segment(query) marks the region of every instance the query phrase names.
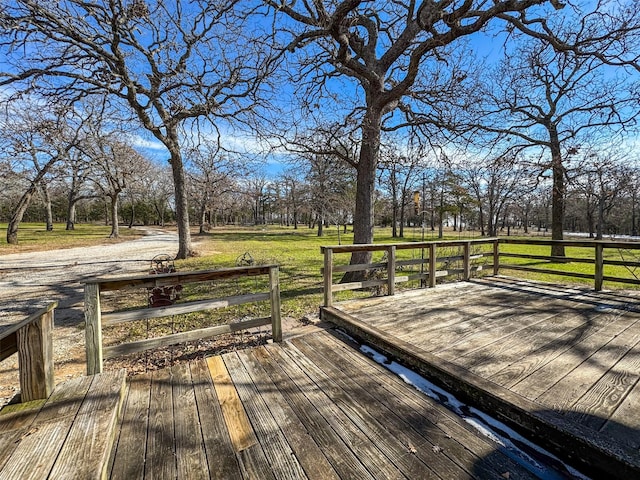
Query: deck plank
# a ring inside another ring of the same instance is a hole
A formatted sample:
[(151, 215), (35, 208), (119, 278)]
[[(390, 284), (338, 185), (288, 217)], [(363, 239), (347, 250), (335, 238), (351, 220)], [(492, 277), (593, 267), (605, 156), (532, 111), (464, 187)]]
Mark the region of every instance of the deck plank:
[(169, 369), (163, 369), (153, 372), (150, 393), (150, 403), (146, 449), (145, 478), (176, 480), (176, 469), (174, 421), (174, 411), (171, 373)]
[(221, 406), (224, 419), (231, 437), (231, 441), (236, 451), (239, 452), (253, 445), (257, 444), (257, 439), (232, 380), (221, 357), (208, 357), (207, 362), (218, 398)]
[[(297, 348), (301, 343), (297, 341), (295, 347), (288, 345), (283, 346), (288, 354), (295, 358), (316, 383), (320, 389), (328, 393), (329, 397), (363, 432), (368, 438), (376, 439), (376, 445), (386, 457), (388, 462), (393, 464), (408, 478), (438, 478), (437, 474), (425, 463), (425, 457), (429, 457), (428, 449), (423, 448), (423, 442), (403, 432), (392, 412), (383, 407), (368, 395), (362, 395), (362, 390), (352, 388), (357, 385), (353, 382), (345, 384), (340, 373), (328, 369), (324, 371), (320, 368), (317, 357), (312, 358)], [(458, 470), (454, 468), (449, 471), (450, 478), (463, 478)], [(432, 449), (430, 461), (437, 464), (438, 459)], [(343, 371), (348, 369), (348, 365), (342, 365)], [(359, 373), (349, 370), (352, 375), (359, 375)], [(324, 352), (334, 358), (332, 352)], [(384, 426), (378, 421), (383, 420)], [(333, 374), (338, 373), (339, 377)]]
[(359, 460), (375, 478), (400, 479), (405, 477), (395, 465), (385, 459), (385, 455), (371, 439), (360, 428), (336, 403), (330, 392), (325, 391), (318, 386), (313, 376), (309, 375), (308, 368), (315, 368), (310, 365), (300, 365), (290, 351), (284, 349), (280, 347), (267, 346), (267, 350), (278, 356), (280, 360), (289, 370), (296, 369), (299, 373), (295, 381), (302, 381), (304, 386), (303, 390), (305, 395), (327, 420), (329, 424), (338, 434), (346, 445), (353, 450)]
[(279, 355), (277, 348), (260, 347), (249, 353), (256, 358), (267, 372), (282, 395), (286, 397), (290, 406), (314, 438), (338, 474), (342, 479), (370, 479), (374, 478), (359, 459), (357, 452), (359, 443), (352, 449), (351, 438), (342, 436), (331, 425), (332, 418), (328, 416), (322, 402), (315, 402), (313, 398), (307, 397), (306, 392), (315, 390), (313, 383), (298, 369), (287, 363), (286, 358)]
[(79, 479), (101, 479), (106, 477), (113, 442), (116, 432), (120, 414), (123, 394), (125, 389), (126, 370), (104, 372), (93, 377), (93, 381), (80, 408), (62, 448), (49, 475), (53, 479), (65, 477)]
[(126, 395), (120, 431), (115, 449), (113, 465), (111, 471), (111, 478), (118, 478), (135, 480), (144, 479), (145, 455), (149, 417), (151, 374), (141, 374), (129, 379), (128, 384), (128, 390)]
[(226, 428), (220, 404), (205, 360), (191, 362), (190, 366), (193, 385), (206, 454), (206, 459), (210, 478), (221, 480), (232, 478), (240, 478), (241, 474), (237, 458), (228, 432)]
[(207, 462), (204, 444), (201, 430), (190, 368), (187, 363), (173, 365), (171, 369), (173, 391), (175, 434), (175, 440), (177, 475), (177, 479), (194, 480), (204, 480), (209, 478), (209, 474), (206, 468), (202, 468)]
[[(632, 390), (640, 377), (640, 340), (634, 345), (630, 345), (629, 351), (594, 384), (589, 389), (585, 394), (573, 403), (571, 410), (567, 415), (583, 424), (599, 430)], [(634, 346), (637, 350), (634, 353)]]
[(570, 410), (575, 401), (581, 397), (627, 353), (640, 339), (640, 323), (635, 323), (629, 327), (620, 335), (612, 339), (592, 355), (587, 358), (578, 366), (535, 400), (558, 411), (566, 411)]
[[(421, 365), (414, 366), (439, 378), (439, 367), (446, 362), (460, 382), (457, 388), (462, 396), (466, 395), (466, 378), (472, 378), (486, 392), (481, 402), (491, 403), (494, 394), (502, 405), (525, 406), (535, 420), (557, 429), (558, 438), (575, 438), (579, 449), (589, 452), (580, 463), (597, 472), (610, 472), (617, 468), (630, 472), (640, 471), (638, 448), (626, 440), (624, 436), (640, 437), (636, 410), (640, 401), (640, 334), (633, 325), (640, 324), (637, 292), (594, 292), (582, 287), (567, 287), (499, 277), (471, 281), (477, 287), (465, 302), (451, 301), (445, 288), (442, 295), (432, 294), (404, 296), (403, 291), (378, 303), (367, 302), (366, 310), (360, 310), (355, 299), (343, 310), (340, 303), (321, 309), (321, 319), (335, 322), (363, 341), (370, 341), (413, 365), (420, 358)], [(564, 441), (546, 443), (557, 452), (577, 451)], [(516, 418), (514, 422), (523, 421), (522, 412), (510, 411)], [(397, 306), (409, 304), (408, 299), (416, 304), (404, 311)], [(415, 355), (400, 355), (405, 352), (420, 352)], [(613, 436), (600, 435), (591, 428)], [(451, 291), (463, 297), (462, 290)], [(455, 390), (448, 380), (441, 380)], [(341, 317), (340, 310), (348, 313)]]
[(284, 435), (270, 411), (270, 406), (265, 403), (236, 353), (234, 352), (222, 356), (228, 371), (236, 387), (240, 399), (251, 419), (253, 428), (276, 478), (281, 479), (298, 479), (307, 478)]
[(282, 430), (302, 467), (306, 476), (312, 480), (337, 480), (339, 477), (325, 456), (315, 439), (307, 430), (292, 408), (288, 405), (288, 400), (282, 395), (273, 381), (265, 370), (263, 365), (258, 362), (255, 356), (246, 351), (239, 351), (238, 356), (252, 379), (253, 383), (264, 399), (278, 425)]
[(50, 471), (62, 447), (75, 418), (93, 381), (92, 377), (79, 377), (57, 386), (49, 398), (38, 412), (33, 421), (32, 426), (21, 435), (18, 442), (13, 445), (13, 451), (0, 472), (0, 478), (4, 479), (33, 478), (47, 478)]
[[(586, 340), (603, 331), (615, 322), (616, 317), (611, 315), (597, 315), (592, 319), (588, 320), (584, 326), (570, 331), (563, 336), (552, 342), (545, 343), (534, 349), (529, 349), (526, 355), (509, 363), (488, 378), (509, 389), (569, 350), (583, 344)], [(618, 324), (619, 332), (625, 328)]]
[(602, 329), (576, 343), (546, 363), (542, 364), (527, 376), (507, 386), (513, 391), (534, 400), (544, 393), (550, 386), (555, 384), (580, 365), (585, 359), (590, 357), (611, 339), (621, 335), (629, 326), (627, 321), (615, 320)]
[(482, 436), (460, 417), (453, 414), (413, 387), (408, 388), (406, 383), (383, 367), (357, 352), (342, 339), (338, 340), (335, 333), (328, 333), (329, 338), (308, 337), (304, 340), (315, 349), (321, 341), (344, 357), (345, 361), (366, 373), (355, 377), (355, 381), (368, 391), (376, 394), (376, 398), (387, 405), (389, 409), (402, 415), (410, 421), (411, 427), (415, 429), (432, 444), (442, 447), (444, 454), (465, 469), (483, 478), (503, 479), (507, 471), (516, 478), (529, 479), (537, 478), (507, 456), (496, 450), (496, 444)]
[(262, 447), (258, 441), (254, 430), (231, 377), (221, 356), (207, 358), (207, 363), (221, 407), (224, 420), (233, 446), (237, 454), (243, 475), (249, 478), (275, 479), (272, 469)]
[(637, 413), (640, 412), (640, 381), (637, 381), (634, 387), (629, 393), (622, 403), (618, 407), (601, 429), (602, 432), (615, 438), (620, 439), (625, 444), (636, 451), (640, 453), (640, 415)]
[[(362, 419), (364, 424), (370, 427), (381, 422), (382, 428), (386, 429), (393, 439), (400, 443), (399, 458), (403, 459), (416, 457), (424, 463), (415, 465), (406, 465), (414, 468), (403, 472), (410, 478), (445, 478), (449, 479), (468, 478), (477, 459), (462, 465), (456, 461), (460, 451), (456, 442), (441, 434), (435, 424), (426, 424), (419, 419), (415, 411), (410, 411), (408, 417), (399, 416), (399, 405), (391, 406), (383, 401), (389, 394), (379, 388), (379, 382), (369, 381), (375, 373), (381, 376), (388, 376), (389, 372), (377, 372), (371, 368), (370, 362), (364, 362), (356, 368), (331, 339), (327, 333), (321, 337), (306, 337), (294, 342), (295, 346), (324, 370), (331, 379), (342, 387), (349, 398), (357, 398), (360, 410), (368, 414)], [(435, 403), (430, 405), (431, 409), (440, 409)], [(421, 423), (423, 427), (422, 432), (415, 428)], [(447, 451), (448, 447), (453, 445), (452, 452)]]

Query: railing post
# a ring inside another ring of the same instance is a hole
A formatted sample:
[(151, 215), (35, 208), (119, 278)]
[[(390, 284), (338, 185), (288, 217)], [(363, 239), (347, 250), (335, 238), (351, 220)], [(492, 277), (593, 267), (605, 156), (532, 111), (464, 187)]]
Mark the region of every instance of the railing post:
[(45, 399), (50, 396), (55, 385), (54, 380), (52, 332), (54, 321), (54, 310), (58, 302), (54, 302), (35, 320), (20, 328), (17, 332), (17, 344), (19, 367), (19, 373), (21, 393), (21, 402), (27, 402), (39, 399)]
[(271, 311), (272, 331), (272, 337), (274, 342), (282, 342), (281, 314), (279, 280), (279, 266), (274, 266), (269, 268), (269, 287)]
[(493, 275), (495, 276), (499, 275), (500, 262), (499, 253), (499, 239), (495, 239), (493, 243)]
[(396, 247), (393, 245), (388, 247), (387, 252), (387, 271), (388, 291), (388, 295), (395, 295), (395, 284), (396, 256)]
[(471, 242), (465, 242), (463, 246), (463, 277), (464, 281), (470, 280), (471, 274), (470, 256), (470, 252)]
[(99, 283), (87, 283), (85, 286), (85, 304), (84, 308), (85, 322), (85, 343), (86, 353), (87, 375), (94, 375), (102, 372), (103, 364), (102, 339), (101, 322), (100, 289)]
[(430, 243), (429, 246), (429, 287), (433, 289), (436, 285), (436, 243)]
[(332, 288), (333, 264), (333, 253), (332, 248), (324, 247), (324, 276), (323, 280), (324, 284), (324, 307), (331, 307), (333, 302)]
[(596, 243), (595, 248), (595, 286), (595, 291), (602, 291), (604, 272), (603, 245), (600, 243)]

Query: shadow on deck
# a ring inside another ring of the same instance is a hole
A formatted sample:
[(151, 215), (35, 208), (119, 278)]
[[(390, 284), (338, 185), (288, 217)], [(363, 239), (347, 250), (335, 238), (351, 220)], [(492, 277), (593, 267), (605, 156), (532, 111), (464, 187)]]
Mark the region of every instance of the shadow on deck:
[(640, 478), (640, 309), (638, 292), (601, 292), (493, 277), (492, 278), (439, 286), (435, 289), (407, 291), (393, 296), (349, 301), (321, 309), (321, 317), (339, 326), (360, 342), (370, 345), (391, 359), (407, 366), (466, 402), (487, 412), (590, 475), (605, 478)]

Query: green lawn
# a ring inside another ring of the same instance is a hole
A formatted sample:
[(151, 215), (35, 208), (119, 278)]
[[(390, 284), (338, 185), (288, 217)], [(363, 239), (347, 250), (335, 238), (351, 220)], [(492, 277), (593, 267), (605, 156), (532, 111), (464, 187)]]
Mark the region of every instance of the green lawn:
[(69, 231), (65, 230), (66, 224), (62, 223), (55, 223), (53, 231), (47, 231), (45, 223), (21, 223), (18, 232), (18, 245), (10, 245), (6, 243), (6, 237), (7, 223), (0, 223), (0, 232), (2, 232), (2, 241), (0, 241), (0, 255), (14, 253), (95, 245), (126, 240), (142, 236), (140, 231), (120, 226), (120, 239), (108, 239), (111, 232), (111, 226), (89, 224), (76, 224), (74, 230)]

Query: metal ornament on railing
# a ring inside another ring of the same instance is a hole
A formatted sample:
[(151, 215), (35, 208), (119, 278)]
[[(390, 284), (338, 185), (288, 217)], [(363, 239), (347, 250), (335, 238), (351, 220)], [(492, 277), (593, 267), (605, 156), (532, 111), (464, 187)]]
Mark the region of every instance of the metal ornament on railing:
[[(179, 295), (182, 290), (182, 285), (168, 285), (166, 286), (159, 286), (148, 289), (148, 305), (151, 307), (161, 307), (173, 305), (180, 297)], [(162, 274), (175, 273), (176, 270), (173, 258), (167, 254), (159, 254), (152, 258), (149, 273), (152, 274)]]

